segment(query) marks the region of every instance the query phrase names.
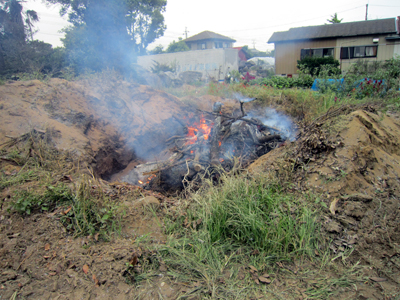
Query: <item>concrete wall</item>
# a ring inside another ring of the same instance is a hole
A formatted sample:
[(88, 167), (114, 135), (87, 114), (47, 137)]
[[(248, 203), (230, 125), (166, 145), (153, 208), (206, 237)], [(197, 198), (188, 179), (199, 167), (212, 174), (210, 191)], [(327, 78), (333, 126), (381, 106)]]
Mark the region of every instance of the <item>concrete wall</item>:
[(225, 76), (232, 70), (238, 70), (238, 49), (226, 48), (228, 49), (211, 49), (162, 54), (143, 56), (138, 57), (137, 64), (150, 71), (153, 66), (155, 61), (161, 64), (165, 64), (175, 68), (175, 75), (177, 76), (186, 71), (191, 71), (202, 72), (202, 79), (207, 79), (224, 80)]

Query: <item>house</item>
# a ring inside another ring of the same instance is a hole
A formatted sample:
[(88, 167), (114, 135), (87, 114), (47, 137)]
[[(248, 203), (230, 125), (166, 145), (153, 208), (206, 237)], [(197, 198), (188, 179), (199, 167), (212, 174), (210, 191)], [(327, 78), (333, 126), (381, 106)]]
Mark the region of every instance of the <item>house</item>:
[(352, 22), (293, 28), (282, 32), (274, 32), (267, 43), (274, 43), (275, 49), (275, 75), (291, 76), (298, 72), (297, 65), (297, 61), (306, 56), (317, 57), (321, 57), (332, 56), (340, 62), (340, 67), (342, 71), (347, 71), (353, 63), (359, 60), (369, 61), (367, 62), (383, 61), (392, 58), (397, 54), (400, 54), (400, 17), (394, 18)]
[(169, 66), (174, 70), (173, 75), (178, 78), (182, 78), (186, 74), (191, 73), (204, 80), (214, 80), (222, 82), (230, 72), (239, 68), (239, 60), (238, 49), (233, 49), (232, 46), (235, 40), (225, 36), (209, 31), (204, 31), (200, 33), (184, 40), (191, 51), (187, 51), (171, 53), (166, 53), (154, 55), (139, 56), (137, 60), (138, 65), (150, 71), (155, 63)]
[(237, 40), (209, 31), (204, 31), (200, 33), (188, 38), (183, 40), (188, 46), (192, 50), (198, 50), (228, 48), (232, 48), (233, 44)]
[(233, 49), (237, 49), (238, 51), (239, 58), (239, 62), (245, 62), (250, 58), (252, 57), (245, 51), (244, 51), (243, 47), (233, 47)]

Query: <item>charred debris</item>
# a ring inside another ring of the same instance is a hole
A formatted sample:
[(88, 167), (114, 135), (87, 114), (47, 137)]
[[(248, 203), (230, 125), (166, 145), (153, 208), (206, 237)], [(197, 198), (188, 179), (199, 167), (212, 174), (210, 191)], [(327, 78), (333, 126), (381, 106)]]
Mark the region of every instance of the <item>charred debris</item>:
[(246, 103), (255, 100), (255, 98), (245, 98), (237, 96), (239, 106), (231, 115), (222, 113), (222, 103), (218, 102), (214, 103), (212, 112), (200, 110), (185, 117), (184, 121), (187, 133), (181, 136), (173, 136), (166, 140), (166, 147), (169, 153), (168, 158), (162, 161), (150, 162), (136, 166), (129, 174), (124, 176), (120, 180), (133, 184), (142, 186), (147, 189), (170, 192), (182, 190), (187, 184), (191, 183), (195, 185), (200, 182), (200, 178), (211, 178), (218, 181), (219, 174), (222, 170), (229, 171), (236, 165), (244, 168), (259, 157), (284, 144), (292, 136), (280, 128), (267, 125), (268, 123), (245, 112)]

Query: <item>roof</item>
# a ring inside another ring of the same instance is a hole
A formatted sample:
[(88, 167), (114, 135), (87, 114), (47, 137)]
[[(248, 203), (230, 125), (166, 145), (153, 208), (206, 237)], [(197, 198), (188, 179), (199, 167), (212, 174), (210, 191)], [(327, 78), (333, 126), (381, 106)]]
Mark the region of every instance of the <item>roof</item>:
[(393, 33), (396, 33), (396, 18), (390, 18), (384, 19), (363, 21), (342, 23), (321, 25), (317, 26), (312, 26), (292, 28), (287, 31), (279, 32), (274, 32), (270, 39), (269, 38), (268, 43), (272, 43), (295, 40), (312, 39), (355, 36), (370, 35)]
[(203, 32), (183, 40), (185, 42), (191, 42), (203, 40), (213, 39), (224, 40), (232, 42), (236, 42), (237, 41), (233, 39), (226, 36), (221, 35), (210, 31), (203, 31)]

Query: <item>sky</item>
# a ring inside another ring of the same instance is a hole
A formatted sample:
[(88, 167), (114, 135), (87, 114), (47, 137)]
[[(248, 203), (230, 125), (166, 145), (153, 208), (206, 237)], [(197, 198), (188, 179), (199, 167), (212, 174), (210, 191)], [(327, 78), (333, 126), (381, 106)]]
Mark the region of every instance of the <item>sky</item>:
[[(400, 0), (337, 0), (333, 1), (307, 0), (300, 1), (296, 0), (285, 1), (281, 0), (270, 1), (250, 0), (244, 1), (222, 0), (167, 0), (166, 12), (163, 14), (167, 28), (163, 37), (159, 38), (149, 46), (147, 50), (152, 50), (158, 45), (162, 45), (165, 49), (172, 41), (192, 36), (206, 30), (212, 31), (236, 39), (234, 46), (247, 46), (263, 51), (272, 50), (275, 45), (266, 43), (274, 31), (285, 31), (291, 28), (326, 24), (328, 19), (335, 13), (345, 22), (361, 21), (366, 19), (366, 4), (368, 4), (368, 20), (388, 18), (393, 18), (400, 15)], [(36, 27), (38, 31), (34, 38), (42, 40), (55, 46), (63, 46), (60, 40), (63, 36), (60, 30), (69, 25), (66, 17), (59, 16), (59, 7), (46, 5), (40, 0), (26, 0), (23, 8), (37, 10), (40, 20)]]

